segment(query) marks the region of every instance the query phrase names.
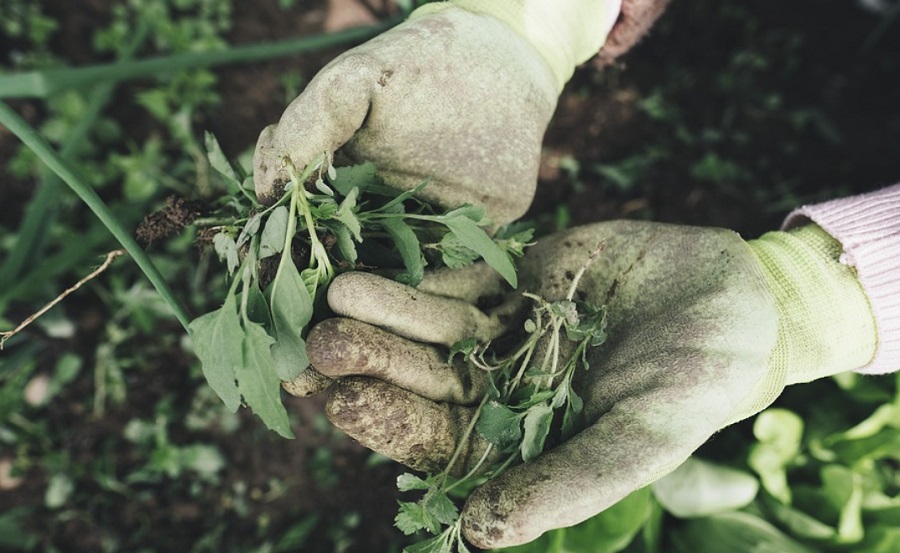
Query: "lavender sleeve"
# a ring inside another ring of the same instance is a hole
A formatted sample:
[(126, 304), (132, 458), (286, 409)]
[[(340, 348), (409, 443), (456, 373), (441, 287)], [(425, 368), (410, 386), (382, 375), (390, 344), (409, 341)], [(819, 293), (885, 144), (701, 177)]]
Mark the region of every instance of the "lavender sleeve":
[(840, 261), (856, 269), (860, 282), (870, 302), (877, 329), (877, 347), (875, 355), (869, 364), (856, 371), (863, 374), (885, 374), (900, 370), (900, 183), (874, 192), (798, 208), (788, 216), (783, 226), (785, 230), (813, 221), (841, 243), (845, 249)]

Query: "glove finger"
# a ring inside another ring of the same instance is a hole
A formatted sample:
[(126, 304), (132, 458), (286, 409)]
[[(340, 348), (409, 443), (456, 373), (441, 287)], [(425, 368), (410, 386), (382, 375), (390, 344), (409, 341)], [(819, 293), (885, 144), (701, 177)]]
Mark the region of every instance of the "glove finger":
[[(326, 404), (326, 415), (333, 424), (365, 446), (415, 470), (430, 472), (439, 472), (444, 470), (457, 448), (457, 444), (472, 418), (475, 409), (444, 403), (438, 403), (378, 380), (364, 377), (348, 377), (340, 380), (330, 391)], [(475, 436), (465, 445), (449, 473), (457, 476), (462, 475), (481, 458), (488, 444)]]
[(296, 397), (308, 397), (320, 393), (332, 385), (333, 379), (326, 376), (317, 371), (313, 367), (309, 367), (299, 375), (290, 381), (282, 381), (282, 386), (287, 392)]
[(464, 339), (473, 338), (481, 342), (487, 342), (503, 334), (507, 328), (506, 317), (487, 315), (471, 304), (456, 299), (437, 296), (369, 273), (352, 272), (340, 275), (332, 283), (328, 291), (328, 302), (333, 311), (339, 315), (363, 321), (416, 341), (450, 346)]
[[(513, 546), (530, 542), (548, 530), (575, 525), (604, 510), (634, 491), (661, 477), (678, 466), (722, 425), (733, 407), (728, 400), (685, 391), (684, 397), (673, 401), (670, 390), (663, 393), (650, 393), (621, 402), (591, 426), (561, 445), (530, 462), (516, 467), (476, 489), (468, 499), (463, 511), (463, 531), (467, 539), (478, 547), (487, 549)], [(697, 410), (698, 400), (704, 409)]]
[(473, 405), (485, 394), (489, 377), (483, 370), (464, 363), (449, 363), (447, 354), (432, 346), (414, 342), (358, 320), (342, 318), (334, 318), (321, 322), (312, 329), (307, 339), (307, 350), (312, 365), (322, 374), (335, 378), (357, 375), (373, 377), (433, 401), (451, 402), (462, 405)]
[(495, 270), (485, 263), (478, 262), (459, 269), (443, 268), (427, 272), (417, 289), (437, 296), (455, 299), (474, 305), (486, 302), (495, 303), (490, 301), (504, 292), (502, 277)]
[(318, 74), (301, 94), (287, 107), (278, 124), (264, 129), (258, 139), (253, 161), (255, 190), (258, 198), (264, 204), (272, 204), (282, 195), (284, 186), (289, 180), (285, 162), (287, 157), (299, 171), (323, 152), (332, 153), (351, 138), (363, 123), (369, 110), (372, 91), (377, 84), (380, 73), (370, 58), (359, 54), (347, 53), (336, 59)]

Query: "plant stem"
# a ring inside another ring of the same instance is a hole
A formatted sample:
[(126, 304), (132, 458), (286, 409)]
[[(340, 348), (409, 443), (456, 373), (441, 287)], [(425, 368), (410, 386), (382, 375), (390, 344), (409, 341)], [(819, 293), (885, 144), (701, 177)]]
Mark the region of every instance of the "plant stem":
[(249, 62), (305, 53), (350, 42), (359, 42), (381, 33), (400, 22), (400, 18), (393, 18), (371, 26), (361, 27), (273, 43), (265, 43), (233, 47), (225, 50), (202, 52), (191, 52), (161, 57), (155, 57), (125, 64), (116, 63), (5, 75), (0, 76), (0, 98), (46, 98), (61, 90), (81, 87), (107, 81), (118, 81), (173, 73), (178, 71), (244, 62)]
[[(50, 171), (43, 171), (36, 192), (27, 207), (24, 218), (17, 233), (18, 238), (14, 248), (0, 268), (0, 290), (8, 291), (22, 271), (28, 269), (28, 263), (38, 258), (43, 262), (43, 251), (47, 236), (47, 231), (52, 225), (57, 213), (59, 203), (55, 200), (63, 184), (57, 176)], [(102, 83), (92, 91), (84, 115), (65, 138), (60, 150), (61, 157), (70, 161), (83, 145), (100, 114), (108, 102), (115, 88), (115, 83)], [(145, 39), (149, 29), (148, 25), (141, 24), (130, 43), (124, 48), (118, 63), (122, 63), (131, 58)], [(16, 297), (0, 293), (0, 303), (9, 297)]]
[(66, 162), (33, 128), (5, 103), (0, 102), (0, 122), (21, 140), (58, 176), (82, 199), (135, 261), (187, 331), (190, 319), (184, 309), (144, 250), (140, 247), (130, 233), (126, 231), (109, 208), (89, 185), (85, 184)]

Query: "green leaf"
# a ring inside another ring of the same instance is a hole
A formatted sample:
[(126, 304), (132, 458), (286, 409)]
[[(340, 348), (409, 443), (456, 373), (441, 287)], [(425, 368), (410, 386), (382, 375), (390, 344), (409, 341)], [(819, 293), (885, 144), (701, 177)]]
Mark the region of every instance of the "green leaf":
[(288, 255), (284, 254), (272, 284), (269, 301), (276, 341), (272, 348), (276, 374), (283, 380), (292, 380), (308, 367), (309, 363), (305, 341), (301, 335), (313, 316), (313, 304), (312, 297), (300, 274)]
[(786, 505), (780, 501), (769, 497), (764, 497), (765, 506), (770, 518), (784, 527), (791, 533), (801, 538), (805, 538), (821, 540), (831, 539), (837, 534), (836, 529), (822, 522), (816, 518), (796, 508)]
[(397, 477), (397, 489), (402, 492), (414, 490), (426, 490), (431, 487), (429, 483), (422, 479), (410, 473), (403, 473)]
[(433, 533), (437, 533), (439, 528), (435, 521), (432, 519), (426, 509), (421, 502), (398, 502), (399, 506), (398, 512), (395, 518), (394, 523), (397, 528), (406, 535), (410, 535), (422, 530), (428, 530)]
[(426, 495), (424, 500), (425, 502), (425, 507), (432, 518), (441, 524), (446, 525), (453, 525), (459, 517), (459, 510), (453, 502), (445, 493), (434, 492)]
[(438, 245), (441, 252), (443, 262), (449, 269), (459, 269), (470, 265), (479, 258), (479, 254), (470, 248), (466, 247), (460, 240), (458, 236), (449, 231), (441, 240)]
[(446, 534), (442, 534), (403, 548), (403, 553), (452, 553), (451, 547), (448, 538)]
[(242, 343), (243, 361), (237, 371), (238, 386), (247, 405), (261, 418), (268, 428), (287, 438), (293, 438), (287, 413), (281, 401), (281, 382), (275, 370), (275, 362), (272, 354), (271, 347), (274, 341), (259, 324), (245, 320), (245, 334)]
[(525, 545), (498, 550), (493, 553), (614, 553), (624, 550), (634, 539), (637, 534), (646, 524), (652, 512), (653, 504), (649, 486), (634, 492), (603, 512), (573, 527), (562, 528), (545, 533), (536, 540)]
[(240, 264), (238, 253), (237, 246), (233, 238), (226, 232), (219, 232), (213, 238), (213, 242), (214, 248), (220, 260), (225, 262), (229, 274), (233, 274)]
[(771, 524), (753, 515), (741, 512), (719, 514), (704, 518), (692, 519), (686, 524), (671, 534), (676, 546), (673, 553), (814, 553), (812, 550), (791, 539)]
[(520, 422), (522, 415), (495, 401), (491, 401), (482, 407), (475, 429), (484, 439), (496, 445), (502, 450), (511, 449), (518, 445), (522, 435)]
[(431, 180), (426, 180), (412, 189), (403, 192), (396, 196), (391, 200), (376, 211), (387, 213), (396, 213), (398, 210), (402, 212), (403, 202), (415, 196), (429, 184)]
[(376, 175), (376, 167), (372, 162), (367, 162), (362, 164), (351, 166), (336, 168), (336, 177), (330, 180), (332, 187), (336, 190), (343, 196), (349, 195), (354, 188), (358, 188), (363, 193), (370, 185), (379, 183), (379, 180)]
[(421, 252), (419, 240), (409, 225), (399, 218), (388, 218), (380, 221), (380, 224), (391, 237), (402, 259), (406, 272), (400, 279), (411, 286), (416, 286), (423, 279), (425, 262)]
[(356, 247), (355, 242), (350, 230), (343, 224), (337, 221), (332, 221), (327, 225), (332, 231), (337, 241), (338, 249), (343, 259), (352, 265), (355, 264), (358, 258), (358, 253)]
[[(309, 208), (310, 211), (316, 221), (324, 221), (335, 218), (339, 208), (338, 204), (332, 199), (328, 198), (314, 203), (310, 203)], [(305, 220), (304, 222), (304, 229), (305, 227)]]
[(854, 543), (859, 541), (863, 538), (864, 532), (862, 521), (862, 510), (863, 492), (862, 479), (860, 475), (849, 468), (838, 465), (828, 465), (822, 469), (821, 474), (825, 496), (834, 508), (841, 510), (837, 528), (838, 534), (838, 541), (842, 543)]
[(691, 457), (675, 470), (653, 484), (653, 490), (657, 499), (667, 511), (680, 518), (691, 518), (740, 509), (748, 505), (756, 496), (759, 486), (757, 479), (745, 472), (732, 468), (707, 462), (697, 458)]
[(239, 248), (245, 244), (249, 240), (258, 233), (262, 222), (262, 213), (257, 213), (248, 219), (241, 231), (236, 242), (236, 246)]
[(237, 372), (243, 356), (241, 346), (244, 337), (237, 311), (235, 296), (229, 293), (222, 308), (199, 317), (190, 323), (189, 328), (195, 352), (201, 361), (203, 374), (212, 388), (225, 404), (226, 408), (231, 412), (235, 412), (240, 404), (240, 395), (236, 381)]
[(452, 363), (454, 359), (457, 355), (462, 355), (464, 361), (468, 360), (469, 358), (474, 352), (478, 344), (477, 340), (474, 338), (466, 338), (455, 343), (451, 346), (448, 358), (448, 363)]
[(319, 178), (315, 180), (315, 186), (318, 191), (330, 197), (334, 197), (334, 191), (325, 183), (323, 179)]
[(524, 435), (522, 441), (521, 449), (523, 461), (527, 462), (539, 456), (543, 451), (546, 439), (549, 433), (551, 424), (553, 419), (553, 409), (548, 403), (539, 403), (529, 408), (526, 413), (524, 420)]
[(771, 408), (760, 413), (754, 422), (753, 433), (760, 442), (752, 446), (748, 459), (748, 464), (760, 477), (763, 486), (770, 494), (786, 503), (790, 503), (791, 493), (787, 480), (786, 468), (799, 454), (803, 430), (803, 421), (794, 413), (785, 409)]
[(57, 509), (63, 506), (69, 499), (75, 488), (74, 484), (69, 476), (64, 474), (59, 473), (53, 475), (50, 479), (45, 493), (44, 502), (45, 506), (49, 509)]
[(469, 204), (465, 204), (457, 208), (447, 212), (444, 216), (449, 217), (453, 217), (460, 216), (465, 217), (480, 225), (488, 223), (486, 219), (486, 208), (482, 206), (477, 206)]
[(277, 206), (270, 214), (267, 220), (261, 235), (259, 250), (259, 259), (263, 259), (278, 254), (282, 252), (285, 245), (289, 214), (288, 208), (284, 206)]
[(36, 530), (31, 528), (29, 522), (34, 520), (34, 516), (30, 508), (20, 507), (13, 507), (0, 513), (0, 547), (8, 548), (15, 551), (30, 551), (34, 549), (41, 539)]
[(214, 135), (207, 131), (205, 134), (205, 145), (210, 166), (225, 178), (231, 192), (236, 192), (241, 186), (240, 181), (234, 169), (222, 150), (220, 145)]
[(461, 216), (441, 217), (440, 221), (448, 227), (452, 233), (456, 235), (462, 244), (476, 252), (510, 284), (513, 288), (517, 288), (517, 277), (515, 267), (507, 254), (489, 237), (485, 231), (469, 218)]
[(359, 194), (359, 188), (353, 188), (346, 196), (340, 205), (334, 217), (350, 230), (354, 238), (358, 242), (362, 242), (361, 230), (361, 225), (355, 213), (357, 199)]

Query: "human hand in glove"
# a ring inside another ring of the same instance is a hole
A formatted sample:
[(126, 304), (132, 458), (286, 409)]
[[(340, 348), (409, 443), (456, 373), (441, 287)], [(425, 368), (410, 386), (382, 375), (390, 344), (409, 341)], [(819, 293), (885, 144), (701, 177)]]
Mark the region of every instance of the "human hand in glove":
[[(581, 522), (675, 468), (716, 431), (761, 410), (777, 397), (785, 385), (860, 367), (874, 355), (876, 333), (869, 305), (852, 269), (838, 263), (841, 246), (814, 224), (789, 232), (774, 232), (749, 243), (727, 230), (622, 221), (583, 226), (539, 241), (520, 263), (520, 287), (549, 301), (564, 299), (575, 275), (601, 243), (603, 248), (578, 281), (575, 298), (608, 309), (608, 340), (587, 352), (590, 369), (577, 371), (573, 387), (583, 399), (583, 430), (564, 442), (475, 489), (461, 512), (464, 536), (478, 547), (491, 548), (527, 543), (548, 530)], [(307, 342), (314, 369), (307, 371), (304, 382), (319, 373), (338, 379), (329, 389), (326, 410), (332, 422), (365, 445), (415, 469), (437, 471), (445, 467), (485, 391), (487, 374), (465, 363), (447, 364), (447, 346), (470, 336), (485, 342), (518, 327), (523, 318), (512, 316), (511, 307), (527, 305), (514, 293), (493, 313), (474, 307), (480, 296), (500, 291), (499, 278), (478, 264), (462, 271), (434, 273), (415, 290), (373, 275), (352, 272), (337, 278), (329, 291), (329, 304), (342, 318), (327, 320), (313, 329)], [(455, 470), (465, 472), (478, 460), (486, 444), (476, 435), (464, 446)]]
[[(302, 168), (320, 154), (341, 148), (353, 161), (373, 161), (387, 184), (407, 191), (427, 179), (432, 180), (422, 193), (422, 198), (444, 208), (469, 203), (485, 206), (497, 225), (519, 218), (531, 204), (537, 179), (542, 138), (564, 83), (570, 78), (576, 65), (596, 54), (617, 18), (621, 0), (455, 0), (425, 5), (414, 12), (406, 22), (335, 59), (314, 78), (300, 96), (287, 107), (278, 124), (267, 127), (259, 137), (254, 158), (255, 192), (267, 204), (277, 200), (287, 179), (285, 158)], [(617, 41), (616, 52), (628, 49)]]

